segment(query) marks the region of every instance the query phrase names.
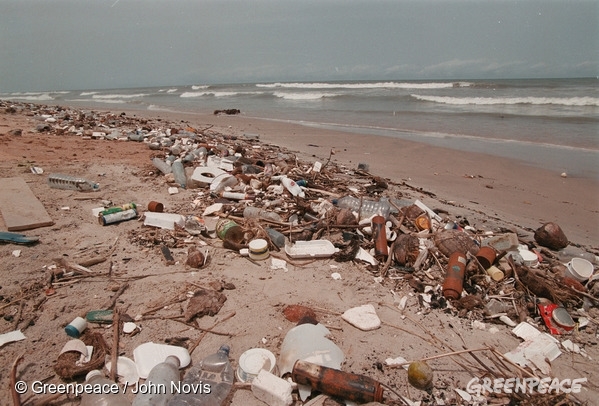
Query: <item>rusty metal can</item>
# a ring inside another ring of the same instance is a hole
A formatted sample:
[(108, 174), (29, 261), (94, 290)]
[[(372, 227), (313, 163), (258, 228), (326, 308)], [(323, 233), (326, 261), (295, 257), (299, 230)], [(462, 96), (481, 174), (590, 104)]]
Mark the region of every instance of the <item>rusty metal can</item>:
[(234, 221), (229, 219), (222, 219), (217, 222), (216, 231), (218, 236), (221, 240), (235, 243), (239, 243), (243, 240), (244, 236), (242, 228)]
[(304, 361), (299, 360), (294, 363), (291, 377), (293, 381), (299, 384), (310, 386), (312, 390), (316, 390), (324, 394), (331, 396), (349, 400), (360, 403), (377, 402), (382, 402), (383, 398), (383, 388), (381, 384), (375, 380), (367, 376), (350, 373)]
[(375, 245), (375, 257), (388, 257), (388, 248), (386, 235), (385, 224), (386, 222), (384, 216), (374, 216), (372, 219), (372, 232), (373, 238)]
[(463, 283), (467, 261), (466, 256), (461, 252), (457, 251), (450, 255), (445, 279), (443, 285), (443, 293), (444, 297), (452, 299), (458, 299), (461, 295), (463, 288)]
[(157, 212), (162, 213), (164, 210), (164, 206), (162, 203), (155, 201), (150, 201), (148, 204), (148, 210), (152, 212)]
[(496, 252), (492, 247), (488, 246), (482, 246), (476, 255), (476, 257), (479, 262), (486, 270), (490, 268), (493, 264), (496, 258)]

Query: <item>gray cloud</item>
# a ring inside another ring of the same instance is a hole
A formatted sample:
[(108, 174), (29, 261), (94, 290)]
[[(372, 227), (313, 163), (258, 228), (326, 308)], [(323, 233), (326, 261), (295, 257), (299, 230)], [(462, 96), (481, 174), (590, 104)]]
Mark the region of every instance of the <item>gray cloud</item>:
[(0, 0), (0, 91), (81, 89), (286, 80), (415, 79), (442, 79), (598, 76), (599, 69), (599, 1), (506, 0), (502, 1), (470, 0), (320, 0), (256, 0), (251, 2), (235, 0)]

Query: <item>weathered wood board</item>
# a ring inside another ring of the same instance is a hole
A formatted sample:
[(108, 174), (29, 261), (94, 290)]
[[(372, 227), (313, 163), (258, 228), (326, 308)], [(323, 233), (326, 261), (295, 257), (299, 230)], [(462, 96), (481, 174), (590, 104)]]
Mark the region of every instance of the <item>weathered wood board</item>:
[(15, 231), (26, 230), (53, 225), (54, 223), (43, 205), (33, 193), (23, 178), (17, 177), (13, 178), (0, 178), (0, 209), (3, 219), (8, 231)]

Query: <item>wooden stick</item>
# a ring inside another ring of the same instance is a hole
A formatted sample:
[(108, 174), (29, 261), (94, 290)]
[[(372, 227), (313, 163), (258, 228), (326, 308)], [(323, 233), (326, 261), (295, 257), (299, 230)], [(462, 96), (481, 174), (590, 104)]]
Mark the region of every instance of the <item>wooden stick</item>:
[(113, 343), (112, 348), (111, 359), (110, 380), (115, 381), (116, 379), (119, 348), (120, 321), (120, 314), (118, 309), (115, 309), (113, 313)]
[[(426, 361), (452, 356), (467, 353), (482, 351), (490, 350), (490, 348), (486, 347), (482, 347), (484, 348), (471, 349), (467, 349), (433, 356), (422, 358), (416, 361)], [(391, 365), (390, 367), (396, 368), (397, 367), (401, 367), (405, 365), (408, 365), (415, 361), (409, 361), (404, 363)]]
[(17, 384), (17, 380), (16, 376), (17, 372), (17, 368), (20, 362), (24, 359), (25, 352), (17, 357), (13, 363), (10, 374), (10, 390), (14, 406), (21, 406), (20, 395), (16, 390), (15, 385)]
[(115, 294), (110, 301), (109, 301), (102, 307), (100, 308), (107, 310), (111, 309), (112, 308), (116, 305), (116, 302), (121, 294), (128, 288), (129, 284), (125, 282), (119, 289)]

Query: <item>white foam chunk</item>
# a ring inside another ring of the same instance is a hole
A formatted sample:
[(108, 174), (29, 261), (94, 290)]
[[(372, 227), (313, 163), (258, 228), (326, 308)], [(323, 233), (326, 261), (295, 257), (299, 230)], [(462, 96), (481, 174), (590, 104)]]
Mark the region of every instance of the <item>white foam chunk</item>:
[(342, 318), (349, 323), (358, 328), (364, 331), (368, 331), (372, 330), (377, 329), (381, 326), (381, 322), (379, 318), (373, 305), (371, 304), (367, 304), (349, 309), (343, 313)]
[(252, 382), (251, 389), (255, 397), (270, 406), (288, 406), (293, 403), (292, 392), (292, 386), (290, 382), (279, 377), (263, 369)]
[(145, 212), (145, 216), (144, 225), (157, 227), (165, 229), (174, 230), (176, 224), (182, 227), (185, 225), (185, 220), (184, 216), (178, 214), (172, 213), (167, 213)]

